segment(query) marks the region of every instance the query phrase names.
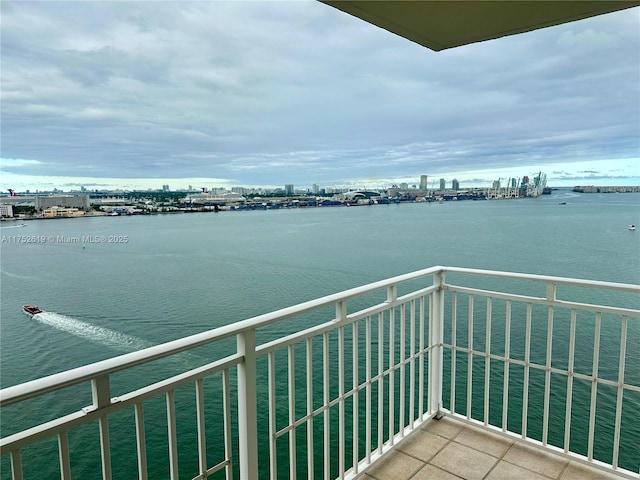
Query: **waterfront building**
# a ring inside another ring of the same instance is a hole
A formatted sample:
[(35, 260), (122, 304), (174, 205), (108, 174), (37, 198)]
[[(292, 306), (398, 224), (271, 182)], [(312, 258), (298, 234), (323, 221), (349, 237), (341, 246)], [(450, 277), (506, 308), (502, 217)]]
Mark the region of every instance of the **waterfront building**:
[(446, 190), (446, 180), (443, 178), (441, 178), (439, 182), (439, 190), (442, 191)]
[(13, 205), (7, 204), (0, 204), (0, 217), (5, 217), (12, 218), (13, 216)]
[(85, 212), (76, 208), (71, 208), (61, 207), (53, 206), (55, 207), (47, 208), (42, 210), (42, 216), (45, 218), (50, 218), (73, 217), (84, 216)]
[(294, 185), (292, 184), (285, 184), (285, 188), (284, 189), (285, 195), (289, 196), (294, 194)]
[(452, 190), (457, 191), (460, 189), (460, 185), (458, 180), (457, 179), (453, 179), (452, 182)]
[(90, 206), (89, 195), (53, 195), (49, 196), (35, 196), (35, 207), (36, 211), (41, 211), (52, 207), (75, 208), (86, 211), (89, 210)]
[(210, 193), (206, 193), (192, 194), (188, 195), (182, 200), (179, 202), (197, 205), (218, 204), (225, 204), (244, 203), (247, 199), (238, 193), (232, 192), (222, 192), (216, 193), (212, 192)]
[(573, 188), (573, 192), (584, 193), (635, 193), (640, 192), (640, 186), (592, 186), (577, 186)]
[(428, 176), (426, 175), (421, 175), (420, 180), (420, 190), (425, 191), (428, 189)]

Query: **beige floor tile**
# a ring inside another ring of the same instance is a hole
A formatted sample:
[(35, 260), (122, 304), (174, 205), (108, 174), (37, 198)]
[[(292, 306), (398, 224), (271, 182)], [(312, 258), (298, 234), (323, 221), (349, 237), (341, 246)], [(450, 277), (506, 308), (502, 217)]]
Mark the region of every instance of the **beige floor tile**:
[(384, 458), (372, 467), (367, 474), (377, 480), (408, 480), (416, 472), (423, 467), (425, 463), (397, 450), (390, 453)]
[(549, 478), (513, 464), (503, 461), (501, 461), (489, 474), (486, 478), (486, 480), (515, 480), (513, 479), (522, 480), (549, 480)]
[(424, 428), (428, 432), (445, 437), (451, 439), (455, 437), (462, 429), (462, 423), (444, 417), (440, 420), (432, 420), (428, 422)]
[(443, 448), (449, 441), (448, 439), (422, 430), (419, 430), (403, 441), (398, 447), (399, 450), (426, 462), (427, 462)]
[(610, 474), (604, 471), (574, 462), (570, 462), (569, 465), (560, 478), (562, 480), (613, 480), (618, 479), (621, 477), (614, 474)]
[(507, 439), (473, 427), (467, 427), (456, 436), (455, 441), (476, 449), (488, 454), (499, 458), (503, 456), (511, 446), (513, 442)]
[(554, 478), (558, 478), (568, 463), (565, 459), (543, 451), (539, 449), (518, 444), (514, 444), (505, 455), (503, 458), (504, 460), (549, 477)]
[(450, 473), (436, 467), (432, 465), (426, 465), (413, 476), (410, 480), (460, 480), (460, 477), (454, 475)]
[(455, 442), (451, 442), (438, 453), (430, 463), (449, 472), (469, 480), (480, 480), (487, 474), (498, 460), (496, 458), (461, 444)]

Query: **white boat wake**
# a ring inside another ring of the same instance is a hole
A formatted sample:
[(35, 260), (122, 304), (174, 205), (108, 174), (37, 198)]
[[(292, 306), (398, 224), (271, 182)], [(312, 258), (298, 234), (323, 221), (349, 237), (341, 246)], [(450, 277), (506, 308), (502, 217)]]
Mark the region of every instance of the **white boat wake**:
[[(134, 336), (129, 335), (114, 331), (107, 328), (96, 326), (62, 314), (45, 311), (41, 313), (33, 315), (33, 319), (39, 322), (53, 327), (57, 329), (88, 340), (108, 347), (122, 353), (129, 353), (154, 346), (155, 344)], [(193, 368), (194, 365), (203, 364), (203, 359), (196, 354), (188, 352), (183, 352), (174, 356), (173, 359), (179, 361), (188, 368)]]
[(4, 230), (5, 229), (16, 228), (20, 228), (28, 226), (25, 224), (20, 224), (18, 225), (14, 225), (4, 226), (0, 227), (0, 229)]
[(95, 326), (68, 316), (52, 312), (43, 312), (33, 316), (33, 319), (62, 331), (78, 336), (114, 349), (119, 351), (128, 353), (153, 346), (153, 344), (142, 339), (132, 336), (114, 331), (103, 327)]

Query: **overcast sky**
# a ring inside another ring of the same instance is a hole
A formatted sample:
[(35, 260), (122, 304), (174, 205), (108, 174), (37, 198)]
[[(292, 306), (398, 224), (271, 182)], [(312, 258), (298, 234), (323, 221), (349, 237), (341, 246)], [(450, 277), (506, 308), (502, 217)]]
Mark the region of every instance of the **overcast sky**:
[(430, 175), (429, 182), (456, 177), (469, 185), (545, 170), (551, 185), (606, 184), (640, 184), (640, 8), (437, 53), (315, 1), (227, 2), (97, 2), (1, 1), (1, 189), (141, 188), (221, 186), (344, 185), (386, 186), (394, 182), (418, 183), (420, 174)]

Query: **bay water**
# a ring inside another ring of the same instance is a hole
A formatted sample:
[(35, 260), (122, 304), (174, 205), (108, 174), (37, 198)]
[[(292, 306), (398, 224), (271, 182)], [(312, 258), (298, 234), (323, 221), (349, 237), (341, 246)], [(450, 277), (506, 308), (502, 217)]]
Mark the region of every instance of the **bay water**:
[[(337, 207), (119, 217), (100, 217), (30, 221), (23, 227), (3, 222), (0, 264), (0, 380), (2, 388), (200, 332), (250, 317), (388, 277), (436, 265), (456, 266), (640, 284), (640, 232), (628, 230), (630, 224), (640, 225), (640, 194), (580, 194), (561, 189), (535, 199)], [(2, 416), (2, 433), (13, 431), (26, 414)], [(36, 304), (46, 312), (30, 319), (20, 311), (23, 304)], [(640, 344), (640, 325), (629, 322), (629, 345)], [(33, 478), (57, 478), (56, 468)], [(631, 371), (640, 372), (640, 355), (629, 356), (638, 363)], [(17, 241), (15, 236), (36, 237), (36, 242)], [(10, 478), (5, 458), (1, 478)]]

